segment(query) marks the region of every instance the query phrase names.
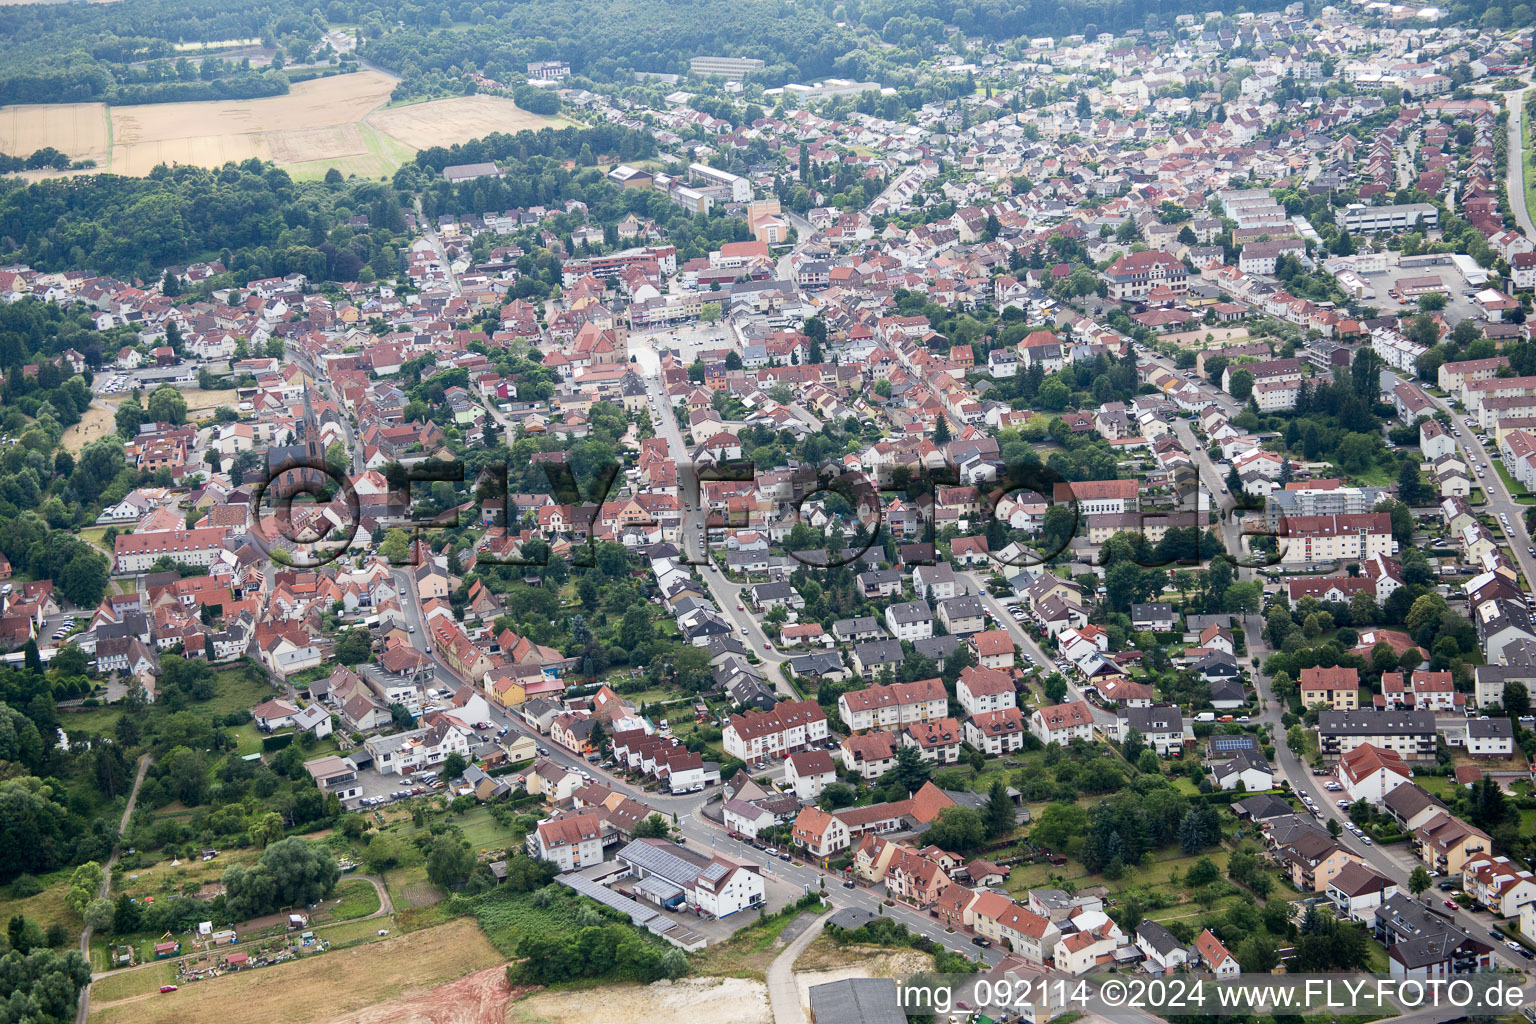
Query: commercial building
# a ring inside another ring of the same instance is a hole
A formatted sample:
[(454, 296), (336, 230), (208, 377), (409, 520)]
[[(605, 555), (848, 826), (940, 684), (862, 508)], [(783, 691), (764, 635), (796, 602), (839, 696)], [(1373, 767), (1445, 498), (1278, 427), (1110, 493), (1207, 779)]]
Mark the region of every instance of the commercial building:
[(1336, 214), (1337, 223), (1351, 233), (1369, 233), (1417, 229), (1434, 229), (1438, 227), (1438, 212), (1433, 205), (1426, 203), (1414, 203), (1378, 207), (1352, 203)]
[(738, 78), (743, 77), (754, 71), (761, 71), (765, 66), (765, 60), (753, 58), (715, 56), (697, 56), (690, 59), (690, 74), (708, 76), (714, 75)]

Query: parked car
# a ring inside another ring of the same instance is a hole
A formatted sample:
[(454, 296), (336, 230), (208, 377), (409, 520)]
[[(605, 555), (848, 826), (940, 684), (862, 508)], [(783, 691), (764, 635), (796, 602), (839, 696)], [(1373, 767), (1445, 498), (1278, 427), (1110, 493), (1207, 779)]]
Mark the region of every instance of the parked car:
[(842, 887), (849, 889), (853, 889), (857, 886), (853, 879), (845, 879), (842, 883)]

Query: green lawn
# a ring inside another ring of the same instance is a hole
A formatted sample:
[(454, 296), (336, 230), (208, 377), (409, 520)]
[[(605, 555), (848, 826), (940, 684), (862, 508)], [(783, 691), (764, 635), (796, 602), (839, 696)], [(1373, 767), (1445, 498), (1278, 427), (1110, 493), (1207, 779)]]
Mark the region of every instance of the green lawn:
[(365, 917), (378, 911), (381, 905), (377, 890), (371, 883), (361, 879), (356, 879), (342, 883), (338, 888), (336, 894), (338, 902), (331, 910), (333, 920), (344, 921)]
[(91, 996), (94, 1003), (101, 1004), (157, 991), (162, 985), (175, 983), (175, 960), (164, 960), (139, 969), (130, 970), (124, 969), (92, 983)]
[(1500, 459), (1489, 459), (1512, 498), (1518, 499), (1528, 495), (1528, 491), (1513, 480), (1502, 463)]

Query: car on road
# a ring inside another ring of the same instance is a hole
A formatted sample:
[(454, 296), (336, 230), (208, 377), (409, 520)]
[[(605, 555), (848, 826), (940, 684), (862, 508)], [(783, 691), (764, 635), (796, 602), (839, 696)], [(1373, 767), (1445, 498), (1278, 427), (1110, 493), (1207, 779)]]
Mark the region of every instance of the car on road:
[(772, 649), (771, 643), (765, 641), (762, 645), (764, 651), (771, 651)]
[(744, 611), (744, 605), (738, 602), (737, 606), (737, 610), (740, 611)]
[(545, 756), (549, 756), (550, 753), (548, 747), (540, 746), (536, 748), (539, 755)]
[(779, 860), (787, 862), (791, 860), (791, 854), (787, 851), (781, 851), (779, 854)]
[(1362, 844), (1368, 846), (1374, 845), (1372, 839), (1368, 836), (1361, 834), (1359, 838)]
[(852, 879), (845, 879), (842, 883), (842, 887), (848, 889), (852, 889), (856, 888), (856, 882)]
[(749, 631), (747, 627), (744, 626), (740, 628), (740, 633), (743, 635), (748, 635)]
[(1514, 951), (1521, 951), (1524, 947), (1518, 942), (1514, 940), (1505, 940), (1504, 945)]
[(1444, 905), (1447, 909), (1455, 910), (1459, 909), (1458, 905), (1455, 901), (1448, 899), (1442, 901)]
[(990, 946), (990, 940), (980, 936), (972, 938), (972, 944), (982, 948), (986, 948)]

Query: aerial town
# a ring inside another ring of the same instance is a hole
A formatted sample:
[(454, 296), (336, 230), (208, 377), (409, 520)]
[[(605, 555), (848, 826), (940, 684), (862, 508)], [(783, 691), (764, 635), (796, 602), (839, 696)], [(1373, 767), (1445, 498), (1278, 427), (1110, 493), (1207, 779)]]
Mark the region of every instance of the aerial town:
[[(674, 73), (585, 76), (556, 54), (512, 87), (476, 71), (477, 95), (555, 98), (566, 126), (421, 149), (390, 181), (228, 162), (220, 173), (162, 165), (146, 178), (212, 173), (251, 198), (240, 228), (139, 200), (124, 214), (186, 239), (109, 264), (61, 197), (52, 236), (0, 215), (0, 425), (6, 444), (0, 487), (0, 887), (8, 956), (70, 979), (63, 1003), (6, 979), (0, 991), (47, 1021), (252, 1020), (253, 999), (284, 1020), (586, 1021), (602, 1009), (648, 1024), (691, 1011), (735, 1024), (1074, 1021), (1086, 1007), (1045, 986), (1024, 1002), (986, 998), (1000, 980), (1356, 974), (1413, 979), (1496, 976), (1536, 1000), (1536, 320), (1531, 7), (1492, 18), (1377, 2), (1151, 16), (1143, 28), (999, 41), (946, 24), (919, 65), (929, 100), (865, 74), (765, 85), (763, 58), (698, 54)], [(894, 979), (924, 972), (965, 979), (964, 1001), (913, 1011)], [(50, 182), (27, 169), (6, 202), (37, 205)]]

